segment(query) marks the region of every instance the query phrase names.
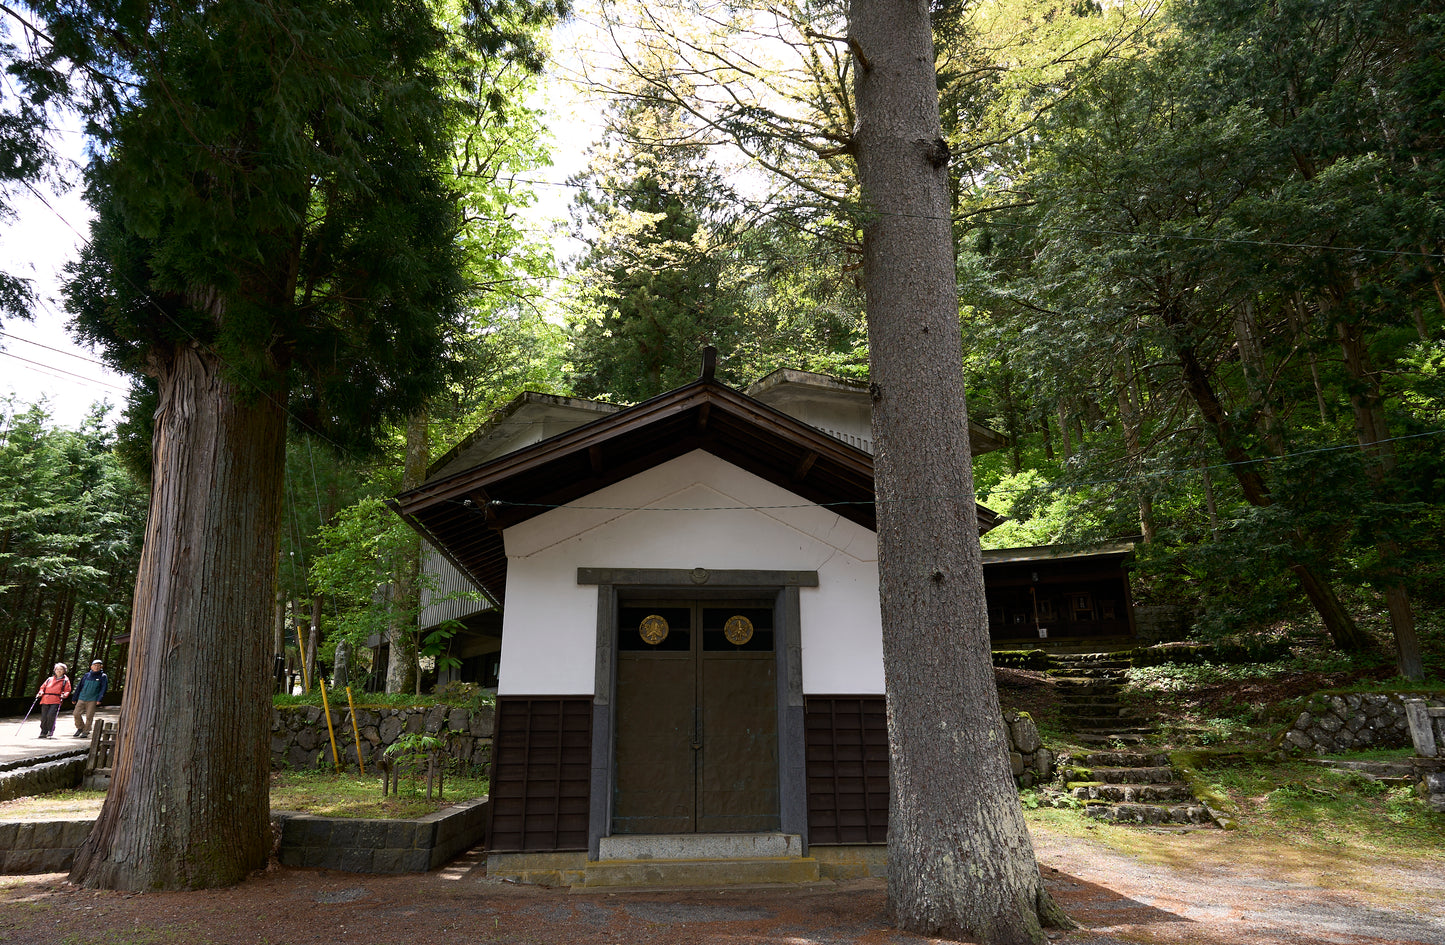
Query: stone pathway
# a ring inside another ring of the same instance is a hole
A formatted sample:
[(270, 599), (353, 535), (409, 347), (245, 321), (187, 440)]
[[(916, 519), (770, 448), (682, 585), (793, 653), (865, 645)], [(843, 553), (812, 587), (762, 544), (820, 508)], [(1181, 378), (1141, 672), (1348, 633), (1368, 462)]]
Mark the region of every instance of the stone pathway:
[[(0, 720), (0, 770), (8, 770), (68, 755), (78, 750), (89, 750), (90, 738), (71, 738), (74, 727), (70, 712), (62, 711), (56, 727), (56, 738), (39, 740), (38, 708), (22, 726), (21, 716)], [(118, 718), (119, 708), (114, 705), (97, 709), (96, 720), (104, 719), (114, 722)]]

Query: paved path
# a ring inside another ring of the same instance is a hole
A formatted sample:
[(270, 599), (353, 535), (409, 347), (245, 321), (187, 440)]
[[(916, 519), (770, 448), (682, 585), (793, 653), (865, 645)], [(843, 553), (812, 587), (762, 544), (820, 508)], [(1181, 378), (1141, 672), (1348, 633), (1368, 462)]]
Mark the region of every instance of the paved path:
[[(39, 709), (38, 706), (22, 726), (20, 717), (0, 719), (0, 769), (11, 767), (13, 762), (62, 756), (80, 749), (89, 749), (90, 738), (72, 738), (69, 734), (75, 730), (72, 715), (73, 709), (63, 709), (56, 724), (56, 736), (51, 739), (39, 739)], [(99, 708), (95, 718), (116, 721), (119, 710), (117, 706)]]

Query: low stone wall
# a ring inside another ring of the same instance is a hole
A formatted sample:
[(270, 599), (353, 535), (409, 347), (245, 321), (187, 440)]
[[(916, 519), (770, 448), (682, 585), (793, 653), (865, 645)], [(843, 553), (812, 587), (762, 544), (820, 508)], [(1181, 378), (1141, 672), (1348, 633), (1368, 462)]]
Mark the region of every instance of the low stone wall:
[[(436, 705), (411, 708), (356, 708), (356, 726), (361, 736), (361, 756), (370, 771), (382, 752), (402, 735), (423, 733), (443, 737), (447, 743), (446, 754), (464, 765), (489, 765), (495, 709), (490, 706), (473, 709)], [(317, 706), (287, 706), (274, 709), (270, 748), (273, 768), (293, 768), (332, 767), (333, 763), (325, 713)], [(342, 768), (355, 768), (357, 763), (356, 743), (350, 709), (332, 705), (331, 716)]]
[[(327, 818), (288, 812), (272, 812), (272, 822), (279, 826), (280, 840), (276, 855), (284, 865), (300, 867), (322, 867), (352, 872), (383, 873), (425, 872), (438, 867), (484, 841), (487, 822), (487, 800), (479, 797), (416, 820), (372, 820)], [(64, 872), (70, 870), (76, 850), (92, 830), (94, 818), (37, 822), (0, 822), (0, 874), (26, 874)]]
[(28, 764), (28, 759), (23, 759), (14, 763), (9, 770), (0, 771), (0, 801), (74, 788), (79, 785), (83, 775), (86, 753), (84, 749), (80, 749), (63, 757), (37, 764)]
[(1430, 705), (1445, 705), (1445, 693), (1378, 693), (1318, 694), (1312, 697), (1294, 723), (1276, 739), (1283, 748), (1323, 753), (1381, 748), (1405, 748), (1411, 745), (1404, 704), (1404, 699), (1423, 699)]
[(278, 860), (286, 866), (327, 868), (350, 872), (393, 874), (430, 871), (484, 841), (487, 821), (487, 800), (479, 797), (416, 820), (351, 820), (275, 811), (272, 818), (282, 826)]
[(0, 822), (0, 874), (25, 874), (65, 872), (70, 869), (75, 851), (88, 835), (94, 823), (94, 818), (35, 822), (16, 821)]
[(1176, 605), (1158, 604), (1140, 604), (1136, 603), (1133, 608), (1136, 638), (1140, 643), (1147, 645), (1161, 642), (1186, 639), (1195, 617), (1190, 610)]
[(1044, 747), (1035, 723), (1027, 712), (1005, 712), (1004, 717), (1009, 743), (1009, 758), (1013, 775), (1020, 788), (1030, 787), (1035, 784), (1049, 781), (1053, 775), (1054, 757), (1051, 751)]

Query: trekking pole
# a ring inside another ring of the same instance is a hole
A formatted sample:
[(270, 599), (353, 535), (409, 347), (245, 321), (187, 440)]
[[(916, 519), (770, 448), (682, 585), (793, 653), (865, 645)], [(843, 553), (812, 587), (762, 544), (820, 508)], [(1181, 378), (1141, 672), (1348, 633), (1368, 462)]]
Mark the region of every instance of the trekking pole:
[(39, 696), (37, 695), (32, 703), (32, 705), (25, 715), (17, 730), (16, 736), (18, 736), (29, 716), (38, 702)]

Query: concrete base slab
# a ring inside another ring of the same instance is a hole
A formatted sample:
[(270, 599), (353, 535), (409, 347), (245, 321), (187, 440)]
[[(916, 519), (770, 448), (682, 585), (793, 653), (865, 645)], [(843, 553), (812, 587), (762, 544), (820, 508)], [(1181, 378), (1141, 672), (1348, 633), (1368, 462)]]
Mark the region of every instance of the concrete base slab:
[(577, 886), (583, 884), (588, 866), (587, 854), (583, 852), (560, 852), (556, 853), (490, 853), (487, 857), (487, 877), (493, 879), (501, 879), (523, 884), (549, 886)]
[(600, 839), (599, 861), (634, 860), (702, 860), (798, 857), (804, 852), (799, 834), (765, 833), (730, 834), (616, 835)]
[(815, 845), (810, 848), (810, 855), (818, 861), (821, 875), (825, 878), (838, 881), (887, 876), (887, 844), (860, 844), (855, 845), (820, 846)]
[(683, 887), (776, 884), (796, 884), (818, 882), (821, 878), (818, 862), (812, 857), (789, 857), (701, 860), (668, 859), (664, 860), (610, 860), (588, 864), (583, 885), (587, 887)]

